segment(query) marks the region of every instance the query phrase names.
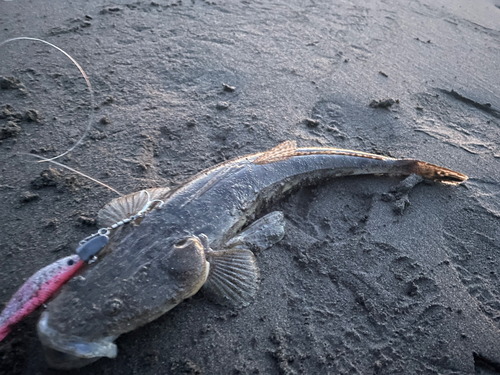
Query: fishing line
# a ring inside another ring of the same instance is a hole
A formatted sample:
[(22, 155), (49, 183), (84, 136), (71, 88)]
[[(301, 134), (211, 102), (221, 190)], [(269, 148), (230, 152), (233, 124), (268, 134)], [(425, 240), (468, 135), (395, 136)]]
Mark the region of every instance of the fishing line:
[(37, 155), (30, 154), (26, 154), (43, 160), (39, 161), (41, 162), (48, 161), (54, 164), (65, 168), (71, 171), (89, 179), (92, 181), (97, 183), (109, 189), (117, 194), (121, 196), (122, 194), (115, 189), (102, 182), (87, 175), (81, 172), (70, 167), (60, 163), (52, 160), (53, 159), (47, 159), (41, 156)]
[(6, 44), (15, 41), (23, 40), (39, 42), (46, 44), (56, 49), (65, 55), (78, 69), (82, 75), (90, 92), (90, 104), (91, 106), (89, 118), (87, 126), (84, 132), (77, 142), (69, 149), (61, 154), (52, 158), (44, 158), (44, 157), (27, 153), (25, 154), (40, 159), (38, 163), (45, 162), (50, 162), (73, 172), (81, 175), (111, 190), (121, 196), (122, 194), (116, 190), (105, 184), (85, 174), (63, 164), (53, 161), (68, 154), (81, 144), (90, 131), (95, 116), (94, 113), (95, 104), (94, 93), (89, 78), (83, 69), (75, 59), (62, 49), (51, 43), (41, 39), (29, 37), (17, 37), (15, 38), (8, 39), (0, 43), (0, 48)]
[(0, 43), (0, 47), (10, 42), (21, 40), (35, 41), (44, 43), (56, 49), (62, 53), (72, 61), (78, 69), (84, 78), (90, 93), (90, 99), (91, 109), (88, 124), (83, 134), (77, 142), (69, 149), (63, 153), (55, 157), (48, 159), (44, 158), (38, 162), (49, 162), (53, 160), (60, 158), (73, 150), (79, 145), (80, 145), (89, 132), (91, 128), (92, 124), (94, 120), (94, 110), (95, 106), (94, 95), (92, 87), (89, 79), (87, 75), (83, 69), (76, 60), (63, 50), (55, 45), (51, 43), (41, 39), (28, 37), (16, 37), (4, 41)]

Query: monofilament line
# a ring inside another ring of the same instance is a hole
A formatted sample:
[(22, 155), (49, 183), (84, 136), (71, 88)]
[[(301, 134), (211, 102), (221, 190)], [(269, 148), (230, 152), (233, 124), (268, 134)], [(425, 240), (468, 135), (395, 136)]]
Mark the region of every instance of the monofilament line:
[[(90, 103), (91, 107), (89, 119), (88, 124), (83, 134), (77, 142), (73, 146), (63, 153), (50, 159), (44, 158), (38, 162), (50, 162), (59, 158), (67, 154), (73, 150), (79, 145), (80, 145), (89, 132), (91, 128), (92, 124), (94, 120), (94, 110), (95, 106), (93, 90), (89, 79), (87, 75), (83, 69), (78, 63), (78, 62), (62, 49), (51, 43), (41, 39), (28, 37), (18, 37), (14, 38), (8, 39), (0, 43), (0, 47), (8, 43), (15, 41), (24, 40), (40, 42), (48, 45), (56, 49), (68, 57), (79, 70), (85, 80), (90, 93)], [(116, 192), (113, 188), (112, 190)]]
[(47, 159), (41, 156), (32, 154), (27, 154), (40, 159), (41, 162), (48, 161), (54, 164), (67, 169), (73, 172), (89, 179), (109, 189), (114, 192), (120, 196), (123, 195), (115, 189), (106, 184), (83, 173), (70, 167), (60, 163), (52, 160), (53, 159)]

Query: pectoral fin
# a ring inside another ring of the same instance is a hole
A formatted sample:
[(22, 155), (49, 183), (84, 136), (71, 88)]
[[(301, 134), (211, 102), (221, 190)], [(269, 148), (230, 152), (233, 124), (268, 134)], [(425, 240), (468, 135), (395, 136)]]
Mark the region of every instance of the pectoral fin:
[(259, 282), (259, 272), (254, 255), (251, 251), (244, 249), (231, 249), (220, 251), (212, 251), (207, 254), (207, 260), (210, 264), (210, 271), (206, 282), (203, 288), (208, 297), (218, 303), (225, 305), (229, 305), (238, 307), (243, 306), (247, 306), (252, 300), (258, 290)]
[(253, 223), (237, 236), (231, 239), (226, 245), (231, 248), (247, 248), (253, 250), (265, 250), (271, 247), (283, 238), (285, 229), (285, 222), (283, 213), (279, 211), (275, 211), (268, 214)]

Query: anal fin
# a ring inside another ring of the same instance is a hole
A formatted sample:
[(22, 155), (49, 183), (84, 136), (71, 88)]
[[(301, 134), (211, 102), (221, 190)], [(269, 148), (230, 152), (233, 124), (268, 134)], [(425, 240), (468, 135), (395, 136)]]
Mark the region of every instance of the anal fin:
[(409, 194), (413, 188), (424, 180), (423, 177), (415, 174), (411, 174), (403, 180), (396, 186), (391, 189), (390, 193), (384, 195), (383, 198), (386, 201), (392, 201), (393, 205), (393, 211), (398, 214), (402, 215), (405, 209), (410, 205)]
[(212, 251), (207, 254), (207, 260), (210, 264), (210, 271), (206, 282), (203, 288), (208, 297), (218, 303), (237, 307), (246, 306), (250, 303), (258, 291), (259, 283), (259, 270), (254, 256), (251, 251), (244, 249), (230, 249), (221, 251)]

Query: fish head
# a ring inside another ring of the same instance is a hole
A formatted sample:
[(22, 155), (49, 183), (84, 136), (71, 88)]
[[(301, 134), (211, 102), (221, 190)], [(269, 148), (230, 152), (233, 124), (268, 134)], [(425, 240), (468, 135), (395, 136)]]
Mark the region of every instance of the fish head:
[(198, 237), (193, 235), (185, 236), (178, 235), (159, 240), (152, 240), (147, 236), (143, 236), (143, 241), (133, 241), (129, 244), (134, 248), (118, 246), (96, 264), (91, 266), (79, 276), (69, 281), (57, 297), (52, 300), (38, 322), (38, 336), (44, 347), (45, 357), (50, 367), (61, 369), (70, 369), (82, 367), (103, 357), (115, 358), (117, 354), (117, 348), (113, 341), (120, 335), (128, 332), (157, 318), (197, 292), (206, 281), (209, 270), (209, 263), (205, 260), (206, 244)]

